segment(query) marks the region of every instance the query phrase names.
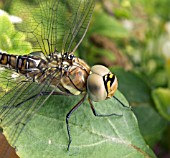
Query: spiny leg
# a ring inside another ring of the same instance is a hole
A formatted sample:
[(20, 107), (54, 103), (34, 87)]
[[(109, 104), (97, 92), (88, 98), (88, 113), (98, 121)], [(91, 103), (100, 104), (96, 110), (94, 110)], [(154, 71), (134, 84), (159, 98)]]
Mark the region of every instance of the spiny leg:
[(90, 99), (89, 97), (88, 100), (90, 104), (92, 111), (94, 115), (99, 117), (103, 117), (114, 116), (112, 115), (117, 116), (124, 116), (121, 114), (112, 113), (110, 114), (98, 114), (95, 109), (93, 105), (91, 100)]
[[(9, 108), (13, 108), (19, 107), (25, 103), (26, 102), (40, 96), (48, 95), (52, 92), (41, 92), (37, 94), (30, 97), (23, 101), (19, 103), (13, 107), (9, 107)], [(50, 95), (63, 95), (68, 96), (70, 95), (62, 92), (54, 92)], [(5, 106), (2, 108), (8, 108), (8, 107), (9, 106)]]
[(68, 136), (69, 140), (67, 149), (69, 152), (70, 145), (72, 141), (70, 132), (69, 119), (72, 113), (77, 110), (79, 106), (83, 103), (85, 99), (87, 94), (85, 94), (81, 100), (72, 108), (66, 116), (66, 123)]
[(132, 110), (132, 107), (131, 106), (127, 106), (122, 103), (116, 96), (113, 96), (113, 98), (117, 101), (124, 107)]

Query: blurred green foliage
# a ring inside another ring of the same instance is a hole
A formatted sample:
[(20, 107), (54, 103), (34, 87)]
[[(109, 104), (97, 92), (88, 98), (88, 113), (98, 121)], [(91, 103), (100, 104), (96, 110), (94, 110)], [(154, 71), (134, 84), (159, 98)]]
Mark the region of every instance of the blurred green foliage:
[[(169, 8), (170, 4), (170, 0), (137, 0), (139, 1), (131, 0), (101, 0), (97, 2), (89, 29), (82, 43), (79, 47), (76, 52), (79, 56), (87, 61), (89, 65), (101, 63), (108, 66), (118, 77), (120, 90), (127, 98), (134, 110), (139, 122), (139, 126), (144, 137), (148, 144), (153, 148), (159, 144), (159, 149), (164, 149), (162, 154), (155, 150), (159, 157), (170, 154), (170, 142), (167, 141), (169, 137), (168, 133), (170, 132), (169, 124), (170, 116), (170, 65), (170, 13)], [(4, 18), (0, 17), (0, 41), (4, 41), (8, 44), (3, 48), (2, 42), (0, 44), (0, 48), (6, 49), (6, 51), (11, 50), (18, 52), (12, 45), (10, 40), (14, 38), (13, 34), (7, 32), (3, 32), (3, 36), (1, 31), (6, 29), (1, 28), (8, 25), (14, 33), (14, 28), (7, 19), (3, 22)], [(7, 5), (7, 1), (3, 3), (0, 1), (0, 7), (12, 13), (10, 5)], [(29, 4), (34, 4), (32, 0)]]
[(22, 32), (18, 32), (15, 28), (11, 21), (10, 20), (9, 15), (6, 14), (6, 13), (2, 13), (4, 14), (0, 16), (0, 48), (3, 51), (5, 51), (9, 53), (10, 54), (28, 54), (31, 50), (31, 44), (25, 41), (25, 36)]

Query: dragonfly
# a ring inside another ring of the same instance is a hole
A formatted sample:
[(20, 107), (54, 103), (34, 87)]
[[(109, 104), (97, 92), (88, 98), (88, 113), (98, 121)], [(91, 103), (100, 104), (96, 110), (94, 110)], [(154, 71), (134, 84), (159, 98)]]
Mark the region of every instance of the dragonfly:
[[(69, 118), (83, 103), (87, 99), (94, 115), (99, 117), (118, 116), (123, 116), (115, 113), (107, 114), (98, 114), (93, 106), (93, 102), (97, 102), (111, 98), (117, 99), (121, 106), (129, 108), (129, 107), (125, 105), (114, 95), (118, 87), (118, 83), (116, 75), (112, 74), (108, 68), (102, 65), (95, 65), (90, 68), (88, 64), (83, 60), (75, 56), (75, 52), (82, 41), (86, 33), (90, 23), (95, 4), (95, 0), (35, 0), (34, 7), (28, 7), (31, 5), (27, 1), (25, 6), (17, 5), (15, 6), (23, 20), (23, 22), (15, 26), (19, 30), (18, 35), (18, 39), (22, 38), (23, 34), (26, 36), (26, 40), (32, 44), (32, 52), (27, 55), (19, 55), (9, 54), (4, 51), (0, 51), (0, 65), (1, 69), (0, 74), (0, 125), (3, 127), (15, 126), (10, 135), (10, 142), (15, 143), (19, 135), (34, 115), (52, 95), (63, 95), (67, 97), (75, 95), (81, 95), (82, 97), (80, 101), (75, 105), (72, 108), (66, 115), (66, 126), (68, 137), (68, 141), (67, 150), (69, 150), (72, 141), (69, 123)], [(14, 0), (13, 3), (21, 3), (24, 1), (18, 0)]]

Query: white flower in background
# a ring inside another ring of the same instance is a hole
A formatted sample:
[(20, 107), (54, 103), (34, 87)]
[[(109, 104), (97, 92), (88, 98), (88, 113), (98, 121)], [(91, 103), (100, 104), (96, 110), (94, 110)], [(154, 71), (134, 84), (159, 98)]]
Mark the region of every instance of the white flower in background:
[(5, 15), (7, 15), (12, 23), (21, 23), (22, 21), (22, 19), (16, 16), (10, 15), (6, 12), (5, 11), (0, 9), (0, 16)]
[(167, 33), (165, 37), (166, 37), (162, 43), (163, 43), (162, 47), (162, 51), (164, 55), (165, 55), (167, 59), (170, 59), (170, 21), (168, 21), (167, 23), (166, 21), (165, 28), (165, 29)]
[(129, 31), (132, 31), (134, 28), (134, 23), (130, 20), (125, 19), (125, 20), (122, 21), (122, 23), (125, 29)]
[(168, 58), (170, 58), (170, 40), (168, 41), (166, 41), (163, 45), (163, 49), (162, 47), (163, 51), (163, 54)]
[(0, 71), (2, 71), (6, 68), (1, 67), (0, 66)]
[(168, 33), (170, 36), (170, 21), (168, 22), (166, 22), (165, 27), (165, 29)]
[(0, 52), (7, 53), (7, 52), (0, 49)]

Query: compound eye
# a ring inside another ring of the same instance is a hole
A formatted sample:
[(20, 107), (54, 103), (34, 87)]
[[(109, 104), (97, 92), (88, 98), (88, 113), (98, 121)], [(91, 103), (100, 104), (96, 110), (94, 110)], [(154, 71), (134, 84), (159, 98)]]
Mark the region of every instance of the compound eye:
[(89, 75), (89, 76), (87, 80), (87, 89), (89, 96), (91, 100), (97, 102), (103, 100), (105, 100), (107, 98), (107, 94), (104, 83), (103, 82), (103, 77), (97, 74), (93, 74)]
[(103, 77), (104, 83), (107, 93), (107, 97), (109, 98), (113, 97), (114, 94), (117, 89), (118, 85), (117, 77), (113, 74), (108, 74)]
[(91, 68), (91, 72), (95, 74), (97, 74), (101, 76), (103, 76), (110, 73), (110, 70), (106, 67), (102, 65), (95, 65)]

